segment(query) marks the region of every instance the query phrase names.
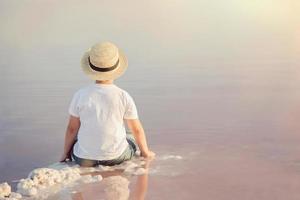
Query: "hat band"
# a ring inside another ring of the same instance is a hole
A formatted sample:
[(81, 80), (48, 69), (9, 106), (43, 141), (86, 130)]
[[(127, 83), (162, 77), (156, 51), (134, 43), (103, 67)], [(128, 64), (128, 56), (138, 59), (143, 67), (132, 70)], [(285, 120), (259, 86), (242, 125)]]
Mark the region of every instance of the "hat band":
[(116, 63), (116, 64), (110, 67), (106, 68), (96, 67), (98, 66), (93, 65), (90, 61), (90, 57), (88, 57), (89, 64), (90, 68), (96, 71), (101, 72), (106, 72), (111, 71), (117, 68), (119, 63), (119, 58)]

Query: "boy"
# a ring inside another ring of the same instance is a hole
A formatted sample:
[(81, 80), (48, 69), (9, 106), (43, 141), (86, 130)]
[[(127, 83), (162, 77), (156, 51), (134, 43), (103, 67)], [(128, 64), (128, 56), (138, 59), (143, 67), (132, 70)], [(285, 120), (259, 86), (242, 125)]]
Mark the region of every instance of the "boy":
[[(89, 167), (99, 165), (107, 165), (109, 166), (119, 164), (126, 160), (131, 159), (136, 150), (135, 140), (141, 152), (141, 156), (148, 158), (152, 158), (156, 155), (148, 148), (144, 130), (139, 120), (135, 104), (130, 95), (125, 91), (114, 85), (113, 81), (124, 73), (128, 65), (126, 56), (113, 44), (109, 42), (105, 42), (93, 45), (84, 55), (81, 60), (81, 67), (86, 74), (95, 81), (95, 83), (76, 92), (71, 102), (69, 109), (70, 119), (65, 135), (64, 152), (60, 160), (62, 162), (67, 160), (73, 158), (78, 165)], [(124, 125), (124, 120), (133, 134), (134, 139), (127, 134)]]

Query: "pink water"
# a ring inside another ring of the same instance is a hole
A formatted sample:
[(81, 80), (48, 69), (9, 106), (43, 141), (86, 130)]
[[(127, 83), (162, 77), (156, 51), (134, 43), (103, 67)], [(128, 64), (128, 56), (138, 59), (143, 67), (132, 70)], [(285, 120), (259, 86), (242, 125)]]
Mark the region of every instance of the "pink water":
[[(300, 115), (300, 93), (299, 64), (288, 61), (260, 61), (240, 62), (211, 62), (201, 63), (186, 70), (181, 70), (184, 65), (174, 66), (145, 66), (143, 71), (135, 72), (129, 69), (126, 75), (115, 83), (129, 91), (136, 101), (142, 121), (145, 127), (150, 145), (159, 157), (150, 164), (150, 173), (147, 178), (146, 198), (151, 199), (241, 199), (300, 199), (300, 145), (299, 126), (298, 119)], [(86, 79), (71, 80), (53, 76), (33, 79), (25, 69), (23, 72), (10, 71), (12, 76), (1, 78), (2, 97), (1, 104), (1, 132), (0, 159), (1, 182), (10, 181), (24, 177), (34, 168), (45, 166), (57, 161), (61, 153), (65, 127), (67, 120), (67, 107), (73, 92), (80, 86), (91, 83)], [(170, 155), (178, 155), (183, 159), (162, 159)], [(131, 178), (130, 188), (135, 186), (135, 178)]]

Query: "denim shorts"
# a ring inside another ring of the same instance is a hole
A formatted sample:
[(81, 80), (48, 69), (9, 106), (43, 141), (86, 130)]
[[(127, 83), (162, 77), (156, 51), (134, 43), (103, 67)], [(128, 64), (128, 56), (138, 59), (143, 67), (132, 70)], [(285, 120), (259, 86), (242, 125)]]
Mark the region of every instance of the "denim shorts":
[[(78, 157), (72, 152), (72, 160), (74, 160), (76, 164), (79, 164), (80, 166), (87, 167), (91, 167), (99, 165), (110, 166), (121, 164), (123, 162), (127, 160), (130, 160), (134, 155), (137, 149), (137, 146), (133, 137), (132, 134), (127, 134), (126, 137), (127, 141), (129, 145), (128, 146), (122, 154), (117, 158), (110, 160), (92, 160)], [(74, 145), (76, 143), (75, 141)]]

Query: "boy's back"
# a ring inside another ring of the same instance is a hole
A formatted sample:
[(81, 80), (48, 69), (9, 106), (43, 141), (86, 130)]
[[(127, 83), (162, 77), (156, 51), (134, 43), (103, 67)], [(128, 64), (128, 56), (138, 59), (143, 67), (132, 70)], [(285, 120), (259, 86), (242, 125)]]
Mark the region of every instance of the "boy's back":
[(78, 141), (74, 147), (74, 153), (76, 156), (93, 160), (109, 160), (117, 157), (121, 155), (123, 151), (127, 148), (128, 144), (126, 140), (126, 133), (123, 120), (126, 119), (138, 119), (136, 107), (134, 102), (130, 95), (125, 91), (113, 84), (94, 84), (81, 89), (77, 92), (75, 94), (70, 105), (69, 110), (70, 115), (80, 118), (81, 125), (78, 134)]

